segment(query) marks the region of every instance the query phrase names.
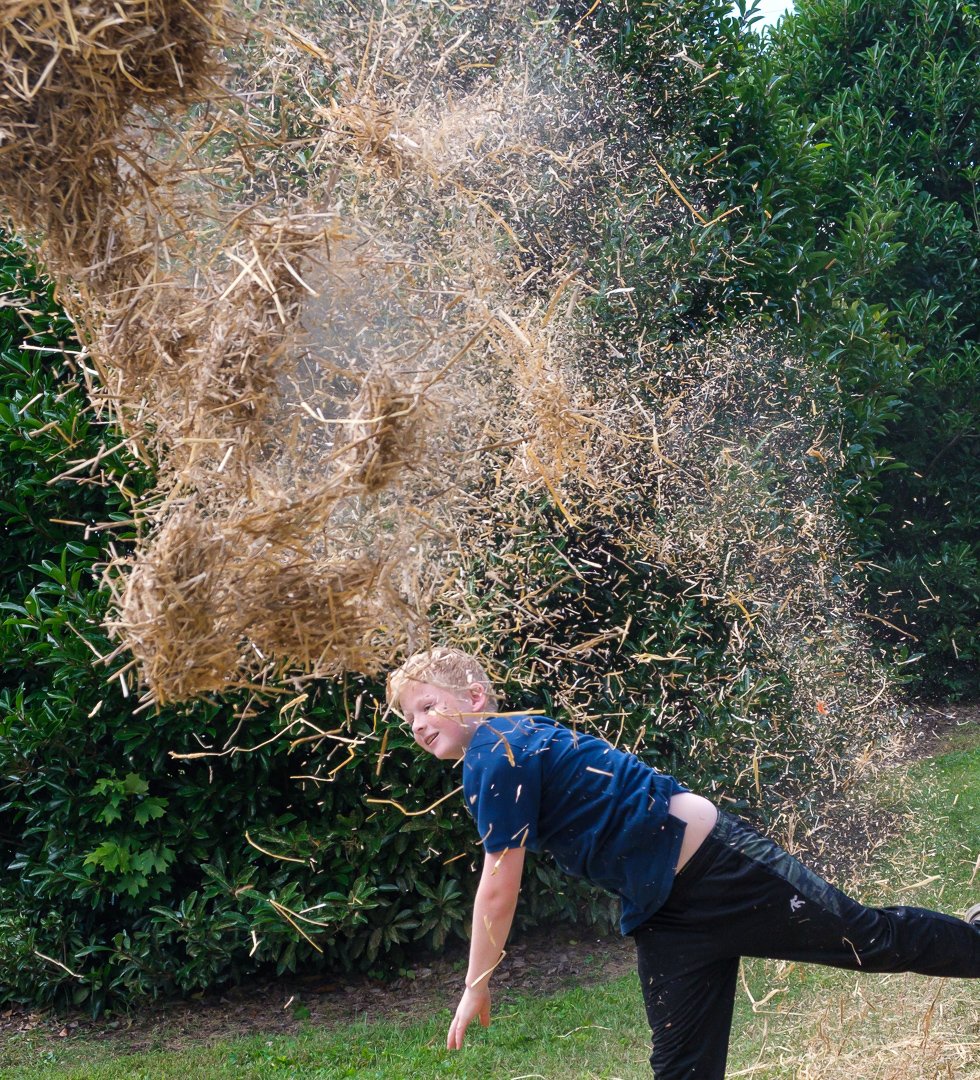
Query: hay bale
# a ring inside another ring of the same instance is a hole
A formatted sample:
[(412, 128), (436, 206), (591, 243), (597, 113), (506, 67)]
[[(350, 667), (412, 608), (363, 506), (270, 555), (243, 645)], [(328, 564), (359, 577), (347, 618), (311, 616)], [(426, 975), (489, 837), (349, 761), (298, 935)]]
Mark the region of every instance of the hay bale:
[[(228, 67), (234, 83), (199, 114), (164, 117), (206, 87), (230, 0), (14, 1), (0, 18), (0, 54), (8, 71), (0, 88), (0, 188), (23, 225), (45, 229), (56, 269), (74, 275), (75, 310), (105, 402), (158, 463), (160, 483), (142, 512), (145, 528), (129, 563), (117, 565), (115, 635), (133, 650), (150, 696), (164, 702), (310, 674), (377, 669), (398, 642), (417, 636), (422, 611), (477, 653), (510, 641), (513, 679), (532, 688), (543, 670), (573, 717), (611, 702), (598, 724), (612, 728), (654, 694), (683, 721), (674, 660), (650, 653), (652, 669), (614, 697), (609, 678), (632, 678), (631, 634), (657, 615), (658, 596), (633, 593), (634, 567), (653, 565), (705, 605), (731, 609), (731, 671), (763, 661), (792, 680), (801, 708), (821, 700), (859, 713), (858, 677), (846, 694), (837, 684), (837, 659), (850, 649), (848, 599), (833, 582), (843, 552), (816, 476), (808, 475), (815, 444), (804, 402), (766, 402), (768, 388), (745, 378), (769, 352), (752, 332), (741, 340), (663, 346), (648, 338), (636, 298), (669, 289), (626, 242), (599, 268), (612, 237), (663, 238), (697, 208), (658, 163), (664, 147), (641, 103), (548, 19), (526, 19), (525, 5), (474, 6), (446, 18), (438, 5), (262, 4), (252, 35)], [(723, 704), (731, 687), (722, 679), (691, 690)], [(600, 296), (611, 320), (594, 321), (578, 294)]]
[(86, 328), (93, 362), (100, 368), (102, 397), (108, 400), (123, 430), (139, 440), (158, 465), (161, 485), (166, 488), (177, 482), (200, 491), (223, 488), (222, 503), (233, 505), (250, 485), (247, 475), (255, 461), (270, 453), (287, 454), (288, 437), (282, 429), (283, 390), (296, 384), (295, 369), (301, 357), (299, 318), (305, 289), (298, 274), (314, 254), (326, 252), (333, 235), (331, 225), (287, 213), (273, 218), (251, 217), (238, 222), (232, 241), (213, 255), (214, 266), (202, 268), (194, 278), (181, 267), (151, 266), (139, 287), (110, 290), (102, 296), (89, 295), (78, 319)]
[(391, 375), (382, 372), (365, 379), (360, 392), (353, 403), (345, 442), (349, 449), (344, 457), (350, 460), (356, 482), (369, 494), (374, 494), (390, 484), (398, 475), (421, 461), (424, 455), (427, 426), (435, 412), (433, 403), (418, 389), (414, 391), (401, 389)]
[(235, 554), (217, 528), (186, 507), (169, 518), (150, 548), (143, 550), (138, 563), (125, 578), (112, 575), (108, 579), (115, 592), (116, 608), (107, 625), (112, 633), (119, 635), (139, 662), (143, 681), (149, 686), (158, 702), (175, 701), (224, 688), (233, 676), (243, 647), (235, 615), (237, 597), (228, 595), (234, 584), (227, 573)]
[[(402, 621), (411, 614), (385, 571), (386, 560), (363, 553), (330, 558), (293, 549), (270, 532), (258, 538), (240, 519), (211, 519), (197, 507), (185, 506), (173, 513), (125, 576), (109, 575), (116, 595), (110, 630), (126, 642), (139, 664), (142, 679), (156, 703), (188, 701), (208, 693), (275, 680), (286, 672), (332, 677), (349, 670), (375, 672), (388, 663), (404, 640)], [(271, 514), (265, 524), (272, 527), (277, 519)]]
[(4, 206), (23, 232), (44, 231), (52, 255), (84, 267), (104, 256), (109, 233), (131, 183), (152, 182), (140, 160), (125, 152), (122, 144), (133, 143), (136, 111), (185, 105), (199, 97), (217, 66), (217, 45), (227, 38), (227, 0), (12, 0), (0, 15), (0, 185)]
[(416, 618), (391, 582), (384, 560), (363, 555), (331, 563), (298, 555), (283, 563), (281, 553), (271, 553), (265, 568), (250, 567), (249, 577), (255, 584), (246, 631), (250, 644), (268, 656), (275, 656), (280, 670), (313, 674), (319, 677), (335, 677), (349, 671), (378, 674), (395, 655), (398, 644), (404, 641), (402, 622)]

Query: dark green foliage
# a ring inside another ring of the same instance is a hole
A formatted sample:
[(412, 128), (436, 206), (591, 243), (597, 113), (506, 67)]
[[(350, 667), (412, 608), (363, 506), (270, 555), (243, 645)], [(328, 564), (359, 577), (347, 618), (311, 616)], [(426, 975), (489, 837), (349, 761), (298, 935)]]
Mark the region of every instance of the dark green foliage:
[[(791, 680), (756, 639), (743, 654), (732, 647), (732, 605), (709, 600), (699, 586), (667, 566), (639, 559), (629, 539), (629, 521), (609, 521), (602, 527), (572, 528), (551, 508), (530, 509), (521, 524), (500, 521), (498, 543), (485, 553), (474, 576), (474, 608), (488, 620), (500, 642), (497, 658), (501, 671), (526, 670), (536, 657), (544, 673), (558, 659), (562, 682), (573, 689), (559, 701), (551, 698), (547, 673), (530, 694), (510, 685), (509, 708), (538, 708), (595, 729), (625, 748), (639, 747), (639, 756), (654, 767), (678, 776), (696, 789), (726, 797), (729, 806), (744, 810), (759, 805), (762, 794), (744, 768), (761, 746), (770, 811), (787, 792), (786, 784), (776, 784), (780, 760), (793, 760), (793, 784), (805, 784), (810, 766), (803, 726), (794, 714)], [(548, 593), (544, 604), (513, 603), (512, 587), (519, 580), (526, 596)]]
[[(826, 707), (801, 692), (801, 658), (792, 656), (794, 621), (768, 623), (760, 613), (761, 630), (724, 588), (709, 589), (693, 563), (642, 556), (632, 532), (653, 522), (648, 479), (638, 480), (636, 505), (587, 524), (570, 520), (546, 495), (508, 504), (480, 526), (480, 543), (466, 542), (463, 576), (469, 591), (467, 611), (451, 608), (442, 621), (452, 626), (454, 614), (474, 640), (496, 645), (484, 655), (511, 678), (502, 685), (506, 709), (541, 710), (585, 731), (592, 731), (735, 810), (762, 818), (803, 816), (826, 794), (828, 778), (854, 747), (855, 726), (849, 717), (826, 722)], [(719, 501), (711, 512), (731, 511), (743, 537), (754, 520), (771, 541), (792, 517), (783, 503), (786, 479), (773, 466), (769, 500), (753, 489), (757, 504), (747, 509)], [(809, 622), (814, 629), (800, 642), (813, 657), (821, 653), (820, 637), (833, 641), (833, 620), (819, 614)], [(822, 683), (818, 662), (813, 665), (814, 682), (844, 700), (848, 688), (840, 670)], [(774, 648), (764, 635), (786, 631), (787, 639)], [(796, 576), (801, 568), (782, 561), (776, 572)], [(733, 567), (740, 560), (737, 537), (730, 548)], [(848, 659), (857, 670), (863, 659), (855, 649)], [(813, 574), (816, 565), (810, 559), (802, 572)], [(601, 910), (593, 893), (592, 912)]]
[[(9, 245), (3, 249), (2, 288), (20, 302), (0, 315), (0, 461), (2, 528), (0, 539), (0, 737), (3, 783), (0, 811), (0, 845), (7, 874), (0, 904), (0, 995), (20, 1000), (50, 1000), (58, 988), (95, 1008), (132, 993), (198, 989), (264, 963), (290, 969), (313, 952), (264, 900), (270, 895), (290, 908), (321, 904), (315, 916), (329, 923), (334, 940), (356, 927), (368, 928), (338, 949), (349, 964), (360, 953), (373, 957), (389, 950), (399, 933), (376, 917), (385, 859), (364, 860), (359, 849), (399, 839), (389, 835), (351, 840), (368, 814), (355, 787), (341, 810), (300, 791), (285, 753), (225, 758), (210, 779), (207, 765), (176, 765), (167, 751), (200, 749), (191, 736), (225, 739), (232, 708), (204, 707), (193, 713), (139, 711), (116, 677), (95, 658), (112, 652), (100, 626), (107, 600), (96, 565), (109, 541), (125, 543), (129, 491), (139, 487), (142, 470), (129, 470), (122, 453), (103, 456), (97, 476), (51, 483), (73, 460), (94, 457), (114, 435), (95, 422), (83, 391), (61, 357), (77, 347), (49, 294)], [(461, 918), (446, 895), (430, 899), (421, 936), (437, 943)], [(311, 868), (297, 873), (295, 865), (265, 858), (245, 842), (245, 827), (275, 850), (294, 845), (311, 853)], [(316, 711), (321, 721), (336, 716), (337, 706), (328, 693)], [(275, 713), (253, 723), (252, 734), (277, 730)], [(326, 840), (338, 828), (348, 841), (344, 846)], [(252, 929), (261, 943), (250, 959)], [(53, 961), (85, 976), (76, 980)]]
[(913, 633), (926, 657), (922, 682), (927, 690), (973, 690), (980, 647), (980, 547), (975, 495), (980, 459), (977, 400), (980, 389), (980, 301), (975, 284), (980, 251), (975, 153), (980, 139), (980, 22), (969, 6), (913, 0), (900, 4), (805, 4), (777, 41), (777, 57), (787, 73), (785, 92), (813, 117), (830, 146), (820, 213), (835, 260), (828, 283), (837, 304), (861, 302), (881, 314), (867, 339), (878, 352), (877, 362), (856, 365), (850, 338), (842, 340), (840, 361), (830, 360), (854, 398), (870, 399), (881, 427), (855, 420), (865, 458), (856, 455), (854, 517), (871, 561), (885, 568), (873, 578), (881, 594), (878, 612)]
[(872, 614), (899, 629), (893, 639), (925, 655), (918, 668), (920, 686), (928, 692), (974, 691), (980, 585), (975, 492), (978, 472), (977, 401), (980, 384), (980, 313), (975, 280), (980, 248), (975, 151), (980, 135), (980, 25), (971, 7), (924, 0), (898, 3), (803, 0), (774, 33), (771, 47), (748, 49), (731, 87), (737, 106), (723, 111), (714, 143), (709, 139), (695, 160), (706, 179), (709, 217), (740, 209), (692, 239), (696, 262), (707, 267), (721, 250), (725, 269), (711, 284), (710, 304), (738, 314), (749, 301), (780, 323), (800, 325), (802, 343), (827, 372), (827, 393), (820, 406), (842, 433), (841, 494), (870, 577)]
[[(625, 97), (623, 138), (638, 149), (630, 171), (632, 201), (620, 200), (611, 211), (602, 249), (589, 252), (589, 265), (597, 290), (594, 306), (605, 336), (618, 335), (624, 349), (634, 348), (638, 329), (645, 339), (676, 340), (747, 309), (746, 303), (732, 304), (743, 292), (728, 285), (733, 281), (731, 239), (724, 224), (706, 228), (715, 194), (703, 184), (703, 163), (715, 155), (734, 105), (735, 79), (752, 56), (747, 29), (753, 18), (724, 0), (686, 0), (667, 6), (617, 1), (600, 5), (584, 17), (590, 5), (563, 3), (556, 6), (577, 43), (620, 76), (619, 93)], [(671, 191), (652, 200), (650, 193), (661, 190), (665, 175), (670, 177)], [(678, 224), (666, 229), (667, 205)]]
[[(141, 706), (115, 659), (101, 625), (107, 601), (98, 570), (110, 542), (122, 549), (132, 528), (130, 496), (148, 483), (148, 472), (120, 451), (102, 457), (99, 475), (53, 480), (65, 467), (114, 445), (115, 433), (97, 422), (64, 355), (77, 348), (47, 290), (9, 245), (4, 252), (5, 287), (24, 303), (4, 310), (2, 360), (3, 553), (0, 600), (2, 802), (0, 806), (0, 854), (8, 875), (0, 897), (0, 997), (17, 1001), (69, 1001), (96, 1010), (146, 995), (188, 993), (266, 969), (283, 972), (316, 965), (382, 972), (399, 966), (411, 954), (465, 934), (480, 848), (458, 798), (423, 816), (406, 818), (392, 805), (367, 803), (371, 796), (420, 810), (454, 789), (459, 776), (422, 758), (403, 729), (377, 720), (375, 686), (325, 686), (284, 712), (241, 700), (156, 711)], [(510, 537), (525, 555), (527, 576), (550, 584), (577, 566), (572, 582), (555, 592), (544, 633), (553, 649), (634, 621), (635, 632), (582, 653), (583, 670), (610, 672), (604, 691), (569, 705), (622, 716), (621, 743), (632, 746), (647, 728), (647, 758), (747, 805), (793, 761), (804, 768), (798, 729), (769, 719), (790, 712), (785, 682), (758, 656), (748, 667), (728, 654), (731, 612), (704, 602), (665, 568), (632, 563), (611, 521), (608, 529), (566, 530), (546, 515), (528, 514), (545, 532)], [(609, 898), (563, 879), (547, 860), (532, 860), (519, 917), (525, 924), (577, 917), (609, 925), (615, 905)], [(170, 756), (262, 743), (300, 714), (337, 737), (290, 751), (288, 735), (255, 752), (184, 761)], [(502, 662), (523, 631), (512, 618), (494, 629)], [(494, 586), (475, 582), (474, 603), (495, 619)], [(513, 687), (511, 704), (552, 708), (552, 701)], [(643, 656), (674, 651), (679, 660), (651, 667)], [(768, 746), (755, 777), (747, 764), (758, 745)], [(334, 779), (318, 784), (298, 778), (318, 770)], [(350, 738), (359, 739), (356, 756), (347, 761)], [(727, 686), (725, 703), (716, 699), (718, 680)], [(248, 715), (236, 736), (237, 716)]]

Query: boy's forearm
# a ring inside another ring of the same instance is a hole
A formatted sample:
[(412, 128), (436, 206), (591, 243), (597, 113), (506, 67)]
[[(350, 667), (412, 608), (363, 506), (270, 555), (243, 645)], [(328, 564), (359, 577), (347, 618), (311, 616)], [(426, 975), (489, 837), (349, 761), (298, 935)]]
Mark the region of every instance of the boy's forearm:
[(486, 982), (500, 960), (512, 925), (519, 895), (524, 855), (523, 850), (518, 849), (501, 854), (487, 857), (474, 903), (472, 934), (466, 984), (469, 988)]
[(490, 974), (500, 961), (512, 925), (518, 896), (495, 895), (483, 898), (478, 895), (474, 905), (472, 935), (466, 981), (468, 988), (489, 980)]
[(501, 958), (512, 923), (519, 894), (525, 854), (523, 847), (496, 854), (486, 854), (474, 905), (473, 927), (466, 985), (447, 1035), (447, 1048), (461, 1050), (468, 1025), (478, 1016), (483, 1027), (490, 1024), (490, 994), (488, 985), (491, 974)]

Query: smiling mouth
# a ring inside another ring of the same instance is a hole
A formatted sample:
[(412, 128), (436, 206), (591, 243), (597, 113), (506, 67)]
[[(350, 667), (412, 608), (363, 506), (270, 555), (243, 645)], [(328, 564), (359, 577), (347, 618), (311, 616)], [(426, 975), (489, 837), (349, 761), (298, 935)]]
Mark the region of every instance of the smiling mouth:
[(431, 747), (434, 742), (438, 737), (438, 733), (435, 733), (426, 739), (424, 744), (427, 748)]

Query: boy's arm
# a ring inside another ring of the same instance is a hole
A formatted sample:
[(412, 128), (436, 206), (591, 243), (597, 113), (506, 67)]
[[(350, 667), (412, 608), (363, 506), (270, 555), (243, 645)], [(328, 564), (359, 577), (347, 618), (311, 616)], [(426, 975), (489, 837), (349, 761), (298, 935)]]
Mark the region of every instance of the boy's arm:
[(488, 1026), (490, 1021), (490, 995), (488, 986), (491, 973), (499, 962), (511, 927), (519, 895), (526, 849), (519, 847), (500, 853), (486, 854), (483, 869), (474, 904), (472, 935), (465, 991), (460, 1001), (448, 1033), (447, 1046), (450, 1050), (462, 1048), (467, 1027), (478, 1015), (483, 1026)]

